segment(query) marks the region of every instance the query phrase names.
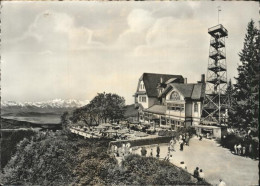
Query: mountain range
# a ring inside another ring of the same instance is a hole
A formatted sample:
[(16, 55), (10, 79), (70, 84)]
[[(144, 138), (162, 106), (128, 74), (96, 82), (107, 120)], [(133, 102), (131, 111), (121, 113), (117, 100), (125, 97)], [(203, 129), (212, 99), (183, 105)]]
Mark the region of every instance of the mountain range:
[(1, 108), (37, 108), (50, 109), (52, 108), (56, 109), (63, 108), (76, 108), (81, 107), (88, 104), (89, 102), (88, 100), (82, 101), (77, 100), (73, 99), (64, 100), (60, 99), (56, 99), (47, 101), (29, 102), (25, 102), (7, 101), (1, 101)]

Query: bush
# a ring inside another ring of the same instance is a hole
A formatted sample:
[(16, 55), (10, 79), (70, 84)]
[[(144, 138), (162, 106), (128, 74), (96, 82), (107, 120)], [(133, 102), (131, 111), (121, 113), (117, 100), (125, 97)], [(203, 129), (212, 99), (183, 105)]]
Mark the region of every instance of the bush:
[(1, 149), (0, 147), (1, 155), (1, 168), (3, 169), (7, 163), (9, 161), (16, 151), (16, 146), (19, 142), (25, 138), (29, 139), (36, 133), (32, 130), (12, 130), (8, 131), (1, 131), (2, 136), (1, 137)]

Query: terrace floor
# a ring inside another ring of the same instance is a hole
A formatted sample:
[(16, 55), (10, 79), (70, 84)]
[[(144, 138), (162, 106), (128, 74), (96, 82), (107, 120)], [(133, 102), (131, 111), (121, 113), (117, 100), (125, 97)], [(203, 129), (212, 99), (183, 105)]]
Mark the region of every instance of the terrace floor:
[[(189, 146), (184, 146), (184, 151), (179, 151), (179, 143), (177, 142), (175, 146), (175, 151), (171, 153), (173, 158), (170, 158), (170, 162), (180, 167), (180, 162), (184, 161), (188, 171), (193, 174), (194, 168), (198, 167), (203, 170), (206, 180), (213, 185), (218, 184), (220, 177), (228, 185), (236, 186), (240, 186), (258, 185), (259, 176), (259, 172), (258, 167), (259, 161), (244, 157), (232, 154), (229, 150), (221, 147), (214, 140), (204, 139), (201, 141), (197, 140), (199, 139), (195, 137), (190, 140)], [(168, 148), (167, 144), (160, 144), (160, 158), (162, 159), (167, 156)], [(149, 157), (152, 148), (154, 157), (156, 154), (156, 145), (151, 146), (147, 146), (147, 154)], [(133, 152), (141, 155), (141, 148), (136, 148)]]

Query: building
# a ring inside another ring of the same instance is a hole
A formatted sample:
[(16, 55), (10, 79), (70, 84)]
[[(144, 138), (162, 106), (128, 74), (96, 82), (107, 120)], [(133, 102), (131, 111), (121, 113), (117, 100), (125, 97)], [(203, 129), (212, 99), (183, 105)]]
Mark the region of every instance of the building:
[(136, 92), (134, 96), (135, 98), (135, 104), (137, 104), (143, 108), (146, 109), (152, 106), (152, 105), (159, 104), (159, 102), (158, 97), (160, 92), (159, 91), (161, 90), (159, 86), (161, 86), (161, 88), (166, 87), (167, 83), (184, 83), (184, 78), (180, 75), (159, 74), (151, 73), (143, 73), (143, 74), (139, 79)]
[(138, 82), (138, 86), (135, 95), (135, 102), (139, 107), (139, 119), (141, 123), (148, 124), (163, 128), (167, 128), (176, 129), (180, 127), (183, 127), (199, 125), (200, 121), (201, 114), (202, 108), (202, 103), (204, 98), (205, 88), (205, 76), (203, 75), (201, 81), (197, 83), (193, 84), (188, 84), (186, 79), (179, 75), (175, 75), (153, 74), (144, 73), (140, 78)]

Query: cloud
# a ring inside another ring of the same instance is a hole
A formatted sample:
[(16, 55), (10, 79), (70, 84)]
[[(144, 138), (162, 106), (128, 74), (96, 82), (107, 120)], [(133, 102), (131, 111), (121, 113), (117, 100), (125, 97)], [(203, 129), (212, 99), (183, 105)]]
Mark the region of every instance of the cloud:
[(86, 50), (90, 48), (103, 46), (104, 45), (100, 42), (93, 41), (93, 31), (88, 28), (75, 26), (73, 17), (72, 17), (65, 13), (61, 13), (47, 10), (37, 15), (34, 21), (23, 34), (19, 37), (6, 42), (7, 48), (12, 50), (30, 52), (37, 52), (41, 53), (47, 50), (53, 52), (75, 50)]

